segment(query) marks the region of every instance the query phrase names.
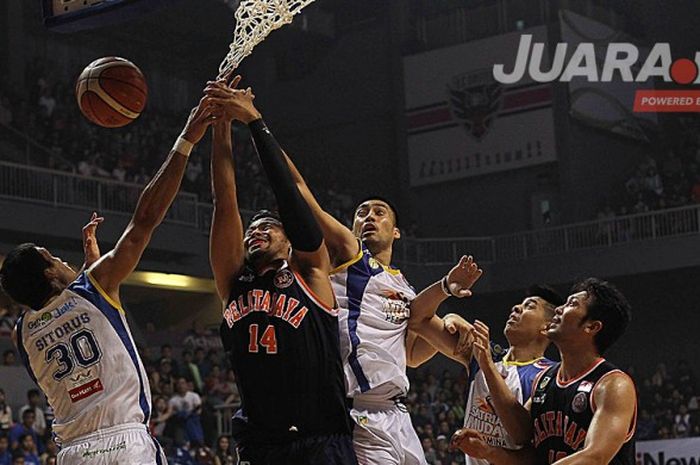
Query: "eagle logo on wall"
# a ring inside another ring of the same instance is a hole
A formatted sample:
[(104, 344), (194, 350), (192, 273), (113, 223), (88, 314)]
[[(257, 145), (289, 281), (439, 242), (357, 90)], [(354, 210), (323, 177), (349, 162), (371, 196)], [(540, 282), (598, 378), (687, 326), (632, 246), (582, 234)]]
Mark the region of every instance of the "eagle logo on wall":
[(469, 134), (478, 141), (482, 140), (489, 131), (500, 108), (502, 100), (503, 89), (501, 84), (493, 80), (490, 72), (481, 71), (476, 73), (469, 73), (457, 75), (451, 79), (447, 86), (450, 110), (454, 118), (458, 120)]

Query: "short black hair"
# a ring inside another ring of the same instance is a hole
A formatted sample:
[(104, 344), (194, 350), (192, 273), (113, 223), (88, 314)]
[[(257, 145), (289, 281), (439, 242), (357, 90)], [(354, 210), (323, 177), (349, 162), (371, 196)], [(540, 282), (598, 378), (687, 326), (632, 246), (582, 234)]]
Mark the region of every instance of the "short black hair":
[(356, 212), (358, 207), (364, 203), (369, 201), (376, 200), (386, 203), (388, 205), (394, 216), (395, 227), (399, 228), (399, 219), (398, 210), (393, 202), (382, 196), (376, 195), (366, 197), (359, 202), (358, 202), (354, 212)]
[(29, 398), (35, 396), (39, 396), (41, 395), (39, 390), (35, 389), (31, 389), (27, 391), (27, 397)]
[(45, 270), (50, 266), (49, 262), (41, 255), (33, 243), (23, 243), (8, 253), (0, 269), (0, 285), (7, 295), (16, 302), (36, 310), (40, 309), (50, 296), (53, 290), (49, 281), (44, 274)]
[(537, 297), (541, 298), (547, 302), (555, 307), (558, 307), (564, 304), (565, 300), (557, 291), (550, 286), (545, 284), (534, 284), (529, 287), (526, 292), (526, 297)]
[(620, 338), (625, 331), (631, 320), (631, 307), (627, 299), (615, 286), (608, 282), (597, 278), (588, 278), (572, 286), (572, 293), (586, 291), (588, 298), (587, 315), (586, 320), (594, 320), (601, 321), (603, 325), (601, 330), (595, 335), (594, 342), (600, 355), (601, 355)]
[(254, 214), (251, 218), (250, 223), (249, 221), (248, 227), (256, 221), (260, 219), (267, 218), (271, 218), (277, 222), (281, 223), (281, 218), (277, 212), (265, 209), (261, 209)]

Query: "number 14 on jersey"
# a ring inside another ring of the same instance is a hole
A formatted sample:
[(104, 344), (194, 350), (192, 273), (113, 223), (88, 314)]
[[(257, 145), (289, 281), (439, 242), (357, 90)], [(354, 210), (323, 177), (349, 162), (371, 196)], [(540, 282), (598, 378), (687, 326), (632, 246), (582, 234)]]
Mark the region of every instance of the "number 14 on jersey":
[(251, 324), (249, 327), (249, 353), (259, 353), (259, 346), (262, 346), (265, 350), (265, 354), (277, 354), (277, 343), (275, 329), (273, 325), (269, 324), (260, 337), (259, 336), (259, 324)]

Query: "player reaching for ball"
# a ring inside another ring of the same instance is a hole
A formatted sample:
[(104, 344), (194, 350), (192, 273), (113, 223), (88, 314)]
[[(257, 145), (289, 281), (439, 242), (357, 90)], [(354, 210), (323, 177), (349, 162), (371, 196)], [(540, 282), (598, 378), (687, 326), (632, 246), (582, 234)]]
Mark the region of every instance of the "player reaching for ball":
[[(286, 165), (282, 150), (258, 113), (247, 107), (223, 103), (225, 109), (222, 121), (215, 124), (212, 148), (212, 182), (215, 207), (210, 236), (210, 261), (218, 293), (224, 307), (221, 337), (235, 373), (241, 396), (241, 408), (234, 418), (234, 433), (241, 462), (253, 465), (357, 465), (352, 443), (351, 423), (347, 413), (342, 363), (340, 355), (336, 302), (328, 275), (330, 264), (320, 228), (307, 204), (296, 188)], [(279, 207), (280, 217), (268, 211), (258, 212), (244, 231), (237, 201), (230, 121), (234, 118), (247, 124)], [(228, 88), (223, 82), (211, 83), (211, 88)], [(250, 102), (254, 96), (248, 91), (242, 94)]]
[[(340, 342), (348, 393), (354, 403), (351, 415), (355, 422), (353, 443), (359, 463), (383, 465), (426, 464), (420, 442), (402, 400), (408, 393), (409, 383), (406, 374), (407, 361), (415, 366), (431, 357), (437, 348), (446, 355), (468, 366), (468, 358), (457, 350), (458, 343), (464, 343), (472, 328), (462, 321), (460, 325), (464, 339), (452, 333), (435, 313), (437, 306), (449, 296), (462, 297), (471, 295), (470, 288), (482, 274), (471, 257), (464, 257), (443, 279), (427, 288), (418, 295), (399, 270), (391, 266), (393, 241), (400, 237), (396, 211), (387, 201), (377, 197), (371, 197), (357, 207), (353, 232), (322, 210), (290, 160), (286, 158), (284, 179), (295, 182), (293, 193), (300, 192), (319, 226), (333, 267), (331, 279), (339, 307)], [(215, 84), (207, 91), (218, 104), (235, 108), (251, 122), (261, 115), (253, 104), (252, 94)], [(269, 153), (260, 151), (262, 164), (271, 163)]]
[(136, 267), (156, 227), (161, 223), (179, 188), (192, 147), (198, 143), (215, 117), (209, 99), (203, 98), (192, 111), (182, 132), (164, 163), (142, 193), (133, 216), (114, 248), (98, 259), (99, 251), (92, 233), (100, 219), (94, 217), (85, 232), (86, 269), (78, 274), (66, 263), (43, 248), (31, 243), (19, 245), (8, 254), (0, 270), (0, 285), (13, 300), (30, 308), (18, 319), (12, 338), (30, 375), (43, 391), (55, 413), (52, 429), (61, 448), (57, 463), (64, 465), (96, 464), (101, 465), (160, 465), (167, 463), (159, 445), (150, 435), (147, 428), (152, 408), (148, 378), (134, 343), (120, 300), (119, 290), (122, 282)]

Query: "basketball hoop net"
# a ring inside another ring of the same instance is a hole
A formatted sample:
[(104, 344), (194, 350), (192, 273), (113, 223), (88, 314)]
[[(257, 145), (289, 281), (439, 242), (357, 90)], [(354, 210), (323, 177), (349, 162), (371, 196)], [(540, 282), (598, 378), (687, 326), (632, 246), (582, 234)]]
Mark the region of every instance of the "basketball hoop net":
[(250, 54), (255, 46), (261, 42), (273, 31), (292, 22), (294, 16), (315, 0), (241, 0), (235, 14), (236, 23), (233, 42), (229, 45), (229, 52), (220, 65), (218, 80), (237, 68), (244, 58)]

